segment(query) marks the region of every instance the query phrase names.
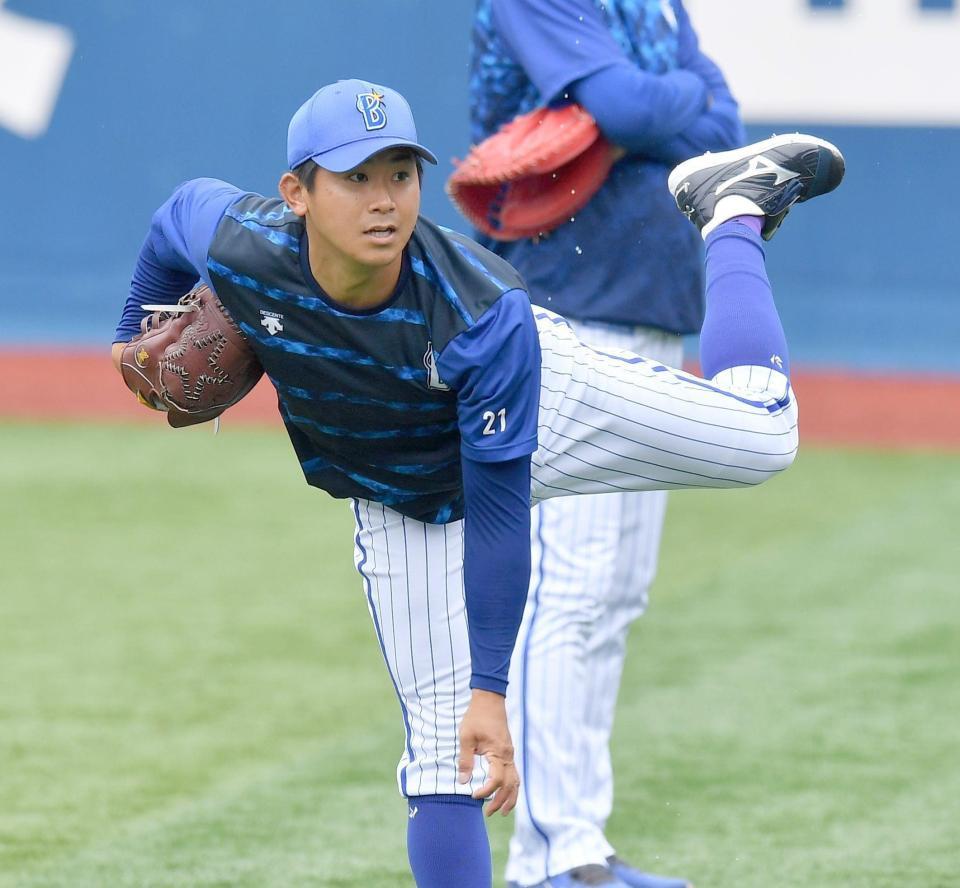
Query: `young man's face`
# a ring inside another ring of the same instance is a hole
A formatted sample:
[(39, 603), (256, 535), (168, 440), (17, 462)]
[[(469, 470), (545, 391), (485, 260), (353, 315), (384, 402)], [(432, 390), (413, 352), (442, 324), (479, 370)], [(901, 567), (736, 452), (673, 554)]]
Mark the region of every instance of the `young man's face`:
[(411, 236), (417, 220), (420, 204), (420, 186), (415, 157), (406, 149), (388, 149), (374, 155), (362, 164), (344, 173), (334, 173), (322, 168), (318, 169), (311, 190), (301, 189), (312, 250), (319, 249), (333, 261), (344, 259), (357, 265), (379, 268), (397, 261)]

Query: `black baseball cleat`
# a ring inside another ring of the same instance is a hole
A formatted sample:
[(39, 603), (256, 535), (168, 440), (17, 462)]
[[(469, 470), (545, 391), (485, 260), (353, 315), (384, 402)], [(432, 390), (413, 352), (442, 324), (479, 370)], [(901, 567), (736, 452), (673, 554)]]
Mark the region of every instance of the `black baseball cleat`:
[(841, 183), (845, 168), (843, 156), (835, 146), (828, 142), (809, 135), (794, 134), (778, 136), (730, 151), (704, 154), (681, 163), (669, 175), (668, 186), (680, 210), (698, 227), (704, 238), (722, 222), (739, 215), (764, 215), (762, 237), (769, 241), (793, 205), (832, 191)]

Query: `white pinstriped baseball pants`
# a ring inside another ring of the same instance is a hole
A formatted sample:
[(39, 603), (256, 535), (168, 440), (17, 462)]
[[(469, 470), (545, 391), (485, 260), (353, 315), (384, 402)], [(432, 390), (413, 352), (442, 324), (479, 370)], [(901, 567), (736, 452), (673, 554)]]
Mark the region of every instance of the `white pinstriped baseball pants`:
[[(534, 509), (532, 520), (532, 570), (530, 591), (511, 666), (508, 711), (521, 781), (506, 879), (525, 885), (540, 883), (547, 877), (589, 863), (603, 863), (614, 851), (603, 832), (613, 804), (613, 779), (609, 744), (630, 624), (646, 610), (649, 588), (655, 576), (668, 492), (656, 491), (551, 498)], [(677, 368), (683, 360), (682, 338), (653, 328), (569, 321), (580, 339), (599, 349), (625, 349)]]
[[(732, 368), (709, 383), (652, 360), (613, 350), (599, 351), (582, 344), (565, 320), (544, 309), (534, 307), (542, 353), (539, 446), (532, 460), (531, 503), (564, 495), (702, 487), (734, 487), (758, 484), (791, 465), (797, 446), (796, 405), (785, 376), (773, 370), (755, 367)], [(405, 738), (397, 777), (403, 795), (472, 794), (485, 777), (485, 763), (479, 760), (470, 784), (457, 784), (458, 727), (469, 700), (470, 661), (462, 576), (463, 524), (426, 525), (373, 502), (359, 500), (352, 503), (356, 525), (355, 556), (382, 653), (401, 706)]]

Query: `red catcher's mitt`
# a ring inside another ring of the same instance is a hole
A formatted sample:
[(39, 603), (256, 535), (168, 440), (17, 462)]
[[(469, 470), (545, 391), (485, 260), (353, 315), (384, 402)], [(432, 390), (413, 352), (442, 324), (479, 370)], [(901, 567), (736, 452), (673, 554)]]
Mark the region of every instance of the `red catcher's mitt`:
[(176, 428), (204, 422), (213, 419), (248, 394), (260, 378), (263, 370), (245, 338), (213, 292), (205, 285), (200, 285), (167, 311), (158, 311), (142, 320), (141, 333), (123, 348), (121, 365), (123, 380), (142, 405), (166, 412), (168, 423)]
[(576, 103), (557, 108), (541, 108), (515, 118), (496, 133), (473, 148), (463, 161), (455, 161), (456, 169), (446, 184), (447, 193), (463, 215), (481, 231), (498, 240), (507, 241), (542, 235), (566, 222), (580, 210), (601, 187), (620, 152), (601, 135), (592, 116)]

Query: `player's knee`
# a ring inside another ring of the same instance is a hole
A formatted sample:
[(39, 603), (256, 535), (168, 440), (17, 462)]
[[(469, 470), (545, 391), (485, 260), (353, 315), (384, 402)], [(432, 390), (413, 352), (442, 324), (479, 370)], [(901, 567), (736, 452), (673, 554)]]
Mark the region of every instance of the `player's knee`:
[(767, 452), (757, 455), (757, 468), (759, 472), (756, 484), (764, 482), (788, 469), (792, 465), (796, 458), (799, 442), (795, 427), (778, 440), (778, 448), (773, 452)]
[(795, 461), (798, 450), (796, 441), (789, 452), (779, 455), (775, 458), (772, 470), (774, 473), (778, 474), (788, 469)]

